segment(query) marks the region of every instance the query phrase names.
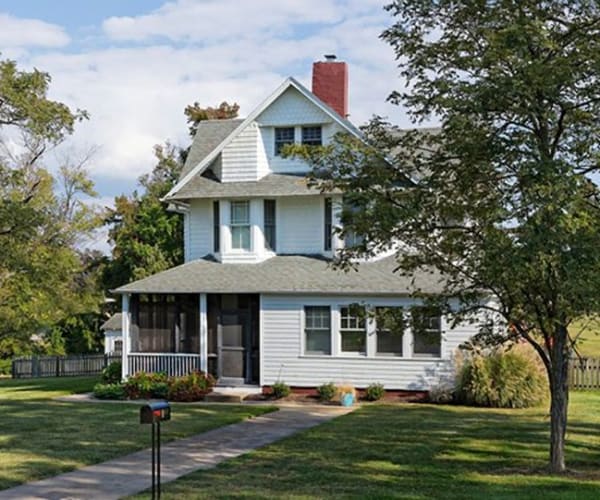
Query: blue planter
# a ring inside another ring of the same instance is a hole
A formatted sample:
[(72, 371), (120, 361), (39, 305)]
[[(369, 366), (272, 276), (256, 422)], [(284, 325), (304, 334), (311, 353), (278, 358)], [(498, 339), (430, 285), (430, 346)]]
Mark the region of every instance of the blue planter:
[(351, 393), (347, 393), (343, 394), (340, 401), (341, 401), (341, 405), (347, 407), (352, 406), (354, 403), (354, 395)]

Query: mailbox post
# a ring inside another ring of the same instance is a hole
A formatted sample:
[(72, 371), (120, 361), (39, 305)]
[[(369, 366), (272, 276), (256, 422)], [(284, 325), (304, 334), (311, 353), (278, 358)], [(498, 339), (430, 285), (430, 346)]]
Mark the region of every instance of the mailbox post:
[(140, 407), (140, 424), (152, 424), (151, 436), (152, 444), (152, 499), (160, 499), (161, 484), (160, 471), (161, 467), (160, 450), (160, 422), (170, 420), (171, 410), (169, 403), (166, 400), (161, 402), (150, 403)]

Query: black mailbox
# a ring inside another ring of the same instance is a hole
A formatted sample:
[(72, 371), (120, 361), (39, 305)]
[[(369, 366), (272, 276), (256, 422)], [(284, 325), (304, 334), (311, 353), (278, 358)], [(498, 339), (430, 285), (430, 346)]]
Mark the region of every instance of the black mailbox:
[(166, 401), (156, 402), (145, 405), (140, 408), (140, 423), (145, 424), (151, 424), (159, 422), (164, 421), (170, 420), (171, 412), (170, 404)]

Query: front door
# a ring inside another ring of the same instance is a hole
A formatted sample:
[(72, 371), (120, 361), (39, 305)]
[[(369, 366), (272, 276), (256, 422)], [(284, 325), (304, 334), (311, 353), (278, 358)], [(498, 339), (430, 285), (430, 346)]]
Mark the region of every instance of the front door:
[(252, 376), (247, 372), (250, 368), (247, 358), (247, 351), (245, 346), (249, 345), (250, 325), (250, 318), (248, 312), (239, 310), (225, 311), (221, 311), (218, 332), (218, 377), (220, 381), (226, 384), (242, 384)]

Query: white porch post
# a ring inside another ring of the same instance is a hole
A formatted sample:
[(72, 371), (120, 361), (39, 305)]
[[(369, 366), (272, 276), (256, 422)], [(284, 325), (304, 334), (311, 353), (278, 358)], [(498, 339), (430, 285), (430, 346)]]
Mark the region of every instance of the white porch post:
[(370, 305), (365, 308), (367, 316), (366, 321), (366, 357), (372, 357), (376, 356), (377, 350), (376, 322), (375, 316), (375, 307)]
[(208, 372), (208, 335), (207, 312), (207, 295), (204, 293), (199, 295), (199, 304), (200, 322), (199, 320), (200, 330), (199, 334), (200, 336), (200, 369), (206, 373)]
[(403, 347), (402, 345), (403, 353), (403, 357), (408, 358), (413, 358), (414, 342), (414, 335), (411, 324), (411, 315), (410, 311), (404, 311), (403, 313), (405, 317), (405, 324), (406, 326), (403, 337)]
[(130, 309), (130, 294), (123, 294), (122, 297), (122, 378), (124, 379), (129, 376), (129, 364), (128, 366), (130, 347), (130, 326), (131, 322)]
[(344, 247), (344, 240), (340, 236), (335, 230), (335, 228), (340, 228), (342, 225), (341, 220), (341, 216), (343, 200), (342, 196), (336, 196), (332, 198), (332, 227), (334, 230), (332, 236), (332, 242), (331, 246), (333, 257)]

